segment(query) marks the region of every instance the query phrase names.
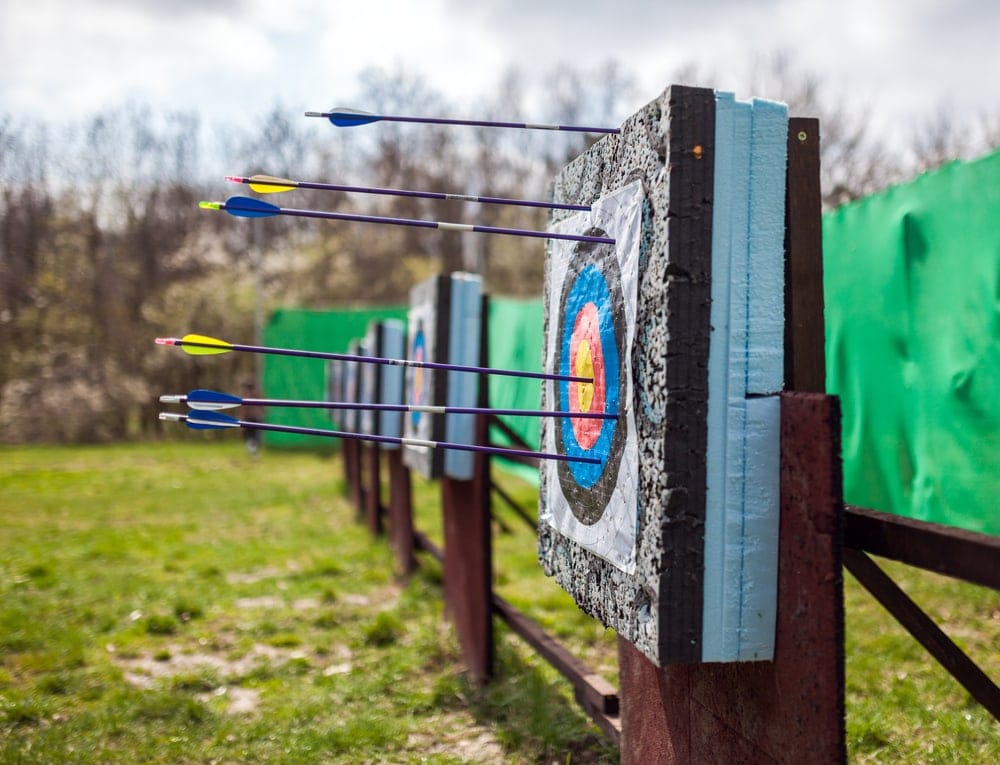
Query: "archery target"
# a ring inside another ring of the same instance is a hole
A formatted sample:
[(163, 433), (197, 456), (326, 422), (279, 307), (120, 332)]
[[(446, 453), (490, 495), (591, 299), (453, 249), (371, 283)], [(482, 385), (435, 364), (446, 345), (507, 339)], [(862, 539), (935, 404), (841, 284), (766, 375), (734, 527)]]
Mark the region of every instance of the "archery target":
[[(594, 378), (592, 383), (560, 381), (556, 388), (555, 408), (559, 411), (621, 415), (620, 384), (624, 376), (622, 368), (625, 334), (621, 281), (612, 245), (593, 245), (582, 243), (575, 250), (573, 260), (575, 275), (567, 277), (560, 300), (556, 370), (562, 375)], [(610, 495), (617, 477), (624, 445), (625, 428), (612, 419), (587, 419), (567, 417), (555, 422), (556, 441), (565, 455), (600, 458), (600, 463), (561, 462), (558, 466), (559, 480), (571, 511), (580, 522), (589, 525), (599, 520), (605, 509), (601, 499)], [(591, 235), (606, 236), (606, 232), (590, 228)]]
[[(416, 405), (427, 405), (428, 395), (427, 377), (423, 368), (415, 367), (410, 370), (408, 403)], [(428, 360), (427, 347), (427, 341), (422, 322), (418, 322), (417, 328), (412, 341), (409, 358), (418, 363), (422, 363)], [(419, 429), (422, 415), (421, 411), (412, 411), (410, 415), (410, 423), (414, 429)]]
[[(387, 319), (380, 322), (381, 334), (381, 346), (383, 357), (391, 359), (399, 359), (405, 357), (405, 325), (401, 320)], [(382, 368), (380, 379), (379, 402), (385, 404), (404, 404), (404, 368), (393, 365), (387, 365)], [(389, 411), (381, 411), (378, 417), (378, 435), (397, 438), (402, 435), (403, 418), (401, 412)], [(384, 444), (382, 448), (391, 449), (400, 448), (395, 444)]]
[[(361, 403), (367, 405), (378, 403), (379, 390), (381, 382), (381, 365), (370, 363), (360, 364), (359, 397)], [(381, 334), (379, 322), (370, 322), (365, 338), (366, 355), (380, 357), (384, 355), (381, 345)], [(361, 409), (358, 415), (359, 432), (368, 435), (377, 434), (377, 413), (370, 409)]]
[[(360, 383), (360, 363), (348, 360), (345, 364), (344, 379), (344, 401), (351, 403), (358, 403), (360, 399), (359, 395)], [(350, 432), (359, 432), (359, 414), (356, 409), (344, 410), (343, 417), (343, 430)], [(352, 341), (348, 349), (348, 355), (365, 355), (365, 346), (359, 341)]]
[[(425, 362), (437, 362), (448, 358), (448, 329), (450, 317), (450, 278), (443, 276), (434, 276), (419, 283), (411, 289), (408, 322), (407, 353), (410, 360)], [(411, 366), (406, 369), (405, 395), (407, 404), (445, 406), (447, 374), (439, 370)], [(444, 417), (439, 415), (411, 411), (404, 419), (404, 437), (429, 441), (444, 441)], [(444, 461), (442, 450), (410, 444), (405, 446), (403, 452), (404, 463), (429, 479), (439, 477)]]
[[(546, 340), (546, 369), (558, 374), (593, 378), (593, 382), (557, 381), (546, 384), (546, 396), (552, 407), (568, 415), (542, 427), (545, 449), (572, 456), (598, 459), (598, 463), (548, 462), (541, 468), (546, 471), (544, 517), (559, 532), (629, 573), (634, 572), (637, 518), (638, 442), (632, 404), (633, 394), (631, 355), (635, 334), (639, 245), (643, 205), (642, 187), (638, 181), (597, 201), (589, 212), (570, 217), (557, 226), (557, 231), (615, 238), (615, 245), (553, 241), (550, 247), (550, 275), (546, 297), (549, 322)], [(573, 412), (600, 412), (616, 415), (617, 419), (573, 419)]]

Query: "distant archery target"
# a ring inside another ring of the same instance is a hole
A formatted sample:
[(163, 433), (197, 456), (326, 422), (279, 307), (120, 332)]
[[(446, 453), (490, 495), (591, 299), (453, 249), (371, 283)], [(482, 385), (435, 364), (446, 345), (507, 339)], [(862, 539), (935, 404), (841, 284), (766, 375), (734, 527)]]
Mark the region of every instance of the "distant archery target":
[[(567, 412), (620, 414), (621, 383), (624, 378), (625, 319), (619, 269), (613, 246), (581, 242), (575, 249), (571, 268), (563, 285), (559, 305), (556, 352), (556, 368), (559, 374), (594, 378), (592, 383), (562, 381), (556, 387), (556, 409)], [(624, 425), (618, 419), (585, 419), (566, 417), (555, 422), (556, 443), (566, 455), (599, 458), (598, 464), (576, 462), (558, 464), (558, 476), (563, 492), (573, 513), (582, 524), (591, 525), (600, 520), (616, 485), (626, 438)], [(595, 227), (585, 233), (596, 236), (608, 235)]]
[[(412, 367), (410, 379), (409, 403), (416, 405), (425, 405), (428, 399), (428, 393), (427, 376), (424, 369), (420, 367)], [(427, 360), (426, 338), (422, 326), (419, 326), (414, 336), (410, 354), (410, 360), (421, 363)], [(414, 428), (419, 426), (422, 412), (414, 411), (411, 415), (411, 421)]]

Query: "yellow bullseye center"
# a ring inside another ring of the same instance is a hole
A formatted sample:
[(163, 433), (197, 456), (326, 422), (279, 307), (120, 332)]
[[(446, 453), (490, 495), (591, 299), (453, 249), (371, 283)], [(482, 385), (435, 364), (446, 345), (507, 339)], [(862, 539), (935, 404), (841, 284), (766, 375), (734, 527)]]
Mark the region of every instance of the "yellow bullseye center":
[[(590, 345), (587, 340), (581, 340), (577, 348), (574, 372), (575, 376), (593, 378), (594, 374), (593, 360)], [(576, 383), (580, 412), (589, 412), (594, 394), (594, 383), (581, 383)]]

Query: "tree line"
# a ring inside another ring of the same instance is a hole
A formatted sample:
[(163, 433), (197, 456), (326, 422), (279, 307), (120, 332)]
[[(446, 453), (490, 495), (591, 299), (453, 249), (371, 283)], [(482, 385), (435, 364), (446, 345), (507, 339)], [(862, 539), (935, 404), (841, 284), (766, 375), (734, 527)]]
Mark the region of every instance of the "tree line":
[[(199, 210), (197, 202), (247, 191), (221, 182), (222, 175), (263, 173), (303, 180), (544, 200), (553, 172), (596, 140), (593, 136), (381, 123), (377, 131), (341, 131), (322, 143), (310, 138), (300, 114), (276, 105), (251, 128), (205, 125), (195, 112), (158, 113), (147, 105), (132, 102), (69, 124), (54, 125), (0, 113), (0, 438), (5, 442), (98, 442), (150, 436), (158, 431), (156, 395), (199, 387), (233, 387), (233, 380), (253, 378), (255, 359), (236, 354), (201, 363), (151, 345), (155, 336), (199, 332), (241, 341), (252, 339), (263, 312), (279, 306), (314, 307), (406, 303), (409, 286), (432, 272), (461, 269), (482, 273), (492, 293), (533, 297), (541, 291), (544, 247), (539, 241), (395, 226), (335, 225), (282, 217), (248, 222)], [(790, 75), (792, 68), (780, 56), (755, 69), (749, 92), (787, 101), (793, 114), (820, 117), (823, 136), (823, 188), (828, 206), (861, 196), (949, 158), (999, 143), (997, 124), (986, 121), (976, 140), (944, 119), (915, 134), (909, 157), (888, 153), (869, 135), (863, 116), (825, 99), (817, 78)], [(618, 63), (609, 62), (588, 70), (561, 65), (547, 74), (545, 113), (529, 112), (523, 73), (514, 68), (504, 73), (491, 97), (474, 107), (477, 118), (617, 125), (636, 102), (635, 78)], [(395, 217), (475, 222), (496, 226), (543, 228), (545, 212), (461, 202), (297, 191), (275, 197), (282, 206), (319, 208)], [(382, 113), (461, 114), (440, 93), (405, 72), (371, 69), (360, 75), (358, 102)], [(689, 68), (663, 81), (710, 83), (712, 78)]]

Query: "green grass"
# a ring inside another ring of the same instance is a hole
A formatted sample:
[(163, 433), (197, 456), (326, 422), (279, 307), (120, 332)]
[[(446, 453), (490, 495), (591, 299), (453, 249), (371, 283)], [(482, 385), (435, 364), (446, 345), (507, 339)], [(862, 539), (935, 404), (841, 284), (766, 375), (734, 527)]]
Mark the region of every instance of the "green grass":
[[(442, 612), (439, 566), (428, 558), (407, 586), (398, 583), (387, 543), (373, 542), (343, 498), (340, 460), (313, 454), (269, 451), (251, 462), (238, 441), (79, 448), (0, 448), (0, 761), (42, 763), (92, 762), (165, 763), (256, 762), (282, 763), (463, 762), (615, 761), (616, 755), (574, 703), (568, 686), (513, 636), (499, 630), (499, 680), (485, 690), (468, 683)], [(430, 533), (439, 535), (438, 487), (421, 483), (415, 490)], [(533, 561), (533, 543), (527, 529), (517, 537)]]
[[(847, 740), (852, 763), (1000, 763), (1000, 726), (849, 574), (845, 575)], [(1000, 593), (885, 560), (875, 560), (995, 682), (1000, 680)]]
[[(340, 461), (312, 454), (268, 451), (252, 462), (237, 441), (134, 446), (0, 448), (0, 761), (15, 763), (126, 762), (130, 763), (615, 762), (618, 755), (574, 703), (568, 685), (516, 637), (498, 624), (498, 677), (484, 690), (468, 684), (441, 609), (440, 567), (424, 555), (418, 574), (405, 586), (396, 580), (387, 543), (371, 539), (343, 498)], [(847, 582), (847, 735), (852, 762), (1000, 762), (1000, 732), (995, 722), (848, 577)], [(615, 635), (582, 613), (537, 567), (533, 531), (500, 505), (494, 559), (498, 591), (561, 639), (589, 665), (617, 685)], [(1000, 595), (895, 565), (892, 574), (994, 678), (1000, 668)], [(418, 526), (440, 542), (439, 489), (417, 482)], [(503, 479), (507, 489), (531, 508), (535, 492), (515, 479)]]

